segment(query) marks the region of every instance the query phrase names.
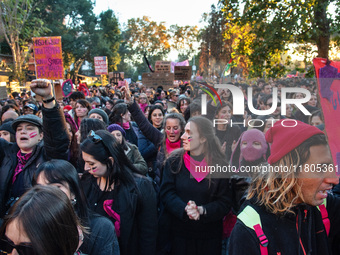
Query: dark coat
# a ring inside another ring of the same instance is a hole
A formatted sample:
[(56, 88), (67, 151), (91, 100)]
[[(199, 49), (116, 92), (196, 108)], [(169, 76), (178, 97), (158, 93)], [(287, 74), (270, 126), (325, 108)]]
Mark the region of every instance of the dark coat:
[[(243, 208), (248, 205), (254, 208), (258, 213), (261, 219), (262, 229), (268, 240), (268, 254), (304, 254), (299, 240), (300, 238), (306, 253), (313, 255), (319, 254), (323, 255), (330, 254), (339, 254), (340, 218), (339, 214), (340, 208), (340, 199), (330, 195), (327, 198), (326, 206), (331, 225), (329, 237), (328, 239), (319, 210), (314, 206), (310, 206), (305, 204), (301, 204), (293, 208), (295, 214), (289, 213), (280, 217), (265, 210), (264, 206), (260, 206), (255, 203), (255, 199), (248, 200), (244, 203)], [(245, 254), (250, 255), (260, 255), (260, 245), (254, 230), (247, 227), (238, 219), (236, 224), (231, 234), (230, 239), (229, 254), (232, 255), (236, 254), (239, 255)]]
[(137, 124), (139, 128), (147, 139), (151, 141), (155, 146), (157, 148), (159, 148), (158, 151), (156, 159), (156, 165), (154, 170), (153, 168), (155, 178), (154, 178), (157, 183), (158, 187), (160, 184), (160, 180), (161, 178), (164, 161), (165, 158), (164, 149), (161, 143), (162, 142), (164, 138), (164, 134), (152, 125), (146, 118), (140, 109), (140, 108), (136, 102), (132, 103), (134, 104), (128, 106), (128, 108), (134, 120)]
[[(170, 231), (163, 230), (162, 235), (167, 234), (167, 238), (160, 236), (160, 246), (164, 245), (164, 240), (177, 240), (180, 238), (186, 240), (196, 240), (196, 242), (191, 242), (198, 245), (192, 248), (199, 247), (199, 243), (203, 241), (207, 247), (213, 244), (219, 243), (220, 247), (216, 247), (217, 250), (220, 250), (222, 243), (222, 231), (223, 227), (222, 220), (225, 215), (230, 211), (232, 202), (231, 196), (232, 194), (229, 188), (228, 179), (218, 178), (211, 178), (209, 181), (209, 175), (199, 183), (193, 178), (181, 159), (182, 155), (179, 153), (171, 155), (167, 160), (164, 169), (162, 182), (160, 192), (161, 203), (163, 207), (160, 218), (161, 223), (169, 222), (162, 227), (169, 227)], [(201, 215), (199, 220), (190, 220), (185, 211), (185, 208), (189, 200), (195, 201), (197, 206), (204, 206), (206, 209), (206, 215)], [(167, 221), (162, 218), (167, 216)], [(173, 242), (172, 249), (176, 246)], [(181, 253), (185, 248), (183, 246)], [(215, 252), (209, 254), (217, 254)], [(179, 172), (176, 174), (173, 172)]]
[(91, 255), (119, 255), (120, 253), (119, 246), (114, 226), (110, 220), (105, 217), (99, 215), (94, 213), (90, 212), (89, 218), (90, 228), (90, 233), (85, 235), (84, 241), (80, 249), (84, 254)]
[[(43, 141), (39, 142), (33, 151), (32, 154), (20, 175), (23, 175), (24, 182), (24, 186), (26, 190), (32, 187), (32, 183), (33, 175), (39, 164), (51, 159), (62, 159), (67, 160), (68, 156), (69, 139), (64, 114), (57, 103), (56, 107), (49, 109), (42, 107), (43, 121)], [(17, 155), (19, 148), (16, 143), (9, 143), (3, 139), (0, 138), (0, 218), (2, 218), (7, 210), (6, 204), (9, 198), (13, 175), (18, 162)]]
[[(156, 196), (151, 181), (140, 175), (134, 175), (136, 184), (125, 185), (121, 184), (112, 191), (112, 197), (114, 201), (112, 207), (113, 210), (120, 215), (120, 234), (119, 241), (120, 251), (122, 255), (140, 255), (150, 255), (155, 254), (156, 250), (157, 226), (157, 215)], [(94, 176), (84, 175), (82, 179), (85, 194), (88, 199), (96, 184), (97, 186)], [(92, 204), (98, 202), (89, 200), (90, 208)], [(108, 214), (102, 216), (105, 216), (109, 218)]]

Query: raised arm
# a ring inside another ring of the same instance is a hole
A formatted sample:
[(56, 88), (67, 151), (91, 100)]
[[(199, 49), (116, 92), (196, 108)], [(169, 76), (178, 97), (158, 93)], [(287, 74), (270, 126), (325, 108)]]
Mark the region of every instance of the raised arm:
[(42, 79), (32, 80), (31, 89), (35, 94), (40, 95), (43, 99), (43, 105), (42, 109), (43, 119), (43, 131), (44, 147), (47, 158), (62, 159), (67, 160), (68, 156), (68, 150), (70, 142), (67, 130), (65, 118), (63, 113), (53, 96), (53, 89), (51, 84), (49, 80)]
[(130, 92), (128, 86), (126, 86), (124, 90), (126, 90), (125, 93), (125, 100), (128, 106), (128, 110), (129, 110), (134, 120), (146, 138), (148, 139), (158, 147), (163, 138), (164, 134), (163, 134), (148, 121), (141, 110), (136, 102), (135, 103), (132, 97), (131, 99)]

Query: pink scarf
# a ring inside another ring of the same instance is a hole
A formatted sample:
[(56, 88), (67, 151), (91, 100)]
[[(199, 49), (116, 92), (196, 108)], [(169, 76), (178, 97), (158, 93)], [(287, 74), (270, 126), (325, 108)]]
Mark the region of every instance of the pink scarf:
[[(189, 152), (187, 150), (183, 156), (183, 158), (185, 166), (191, 174), (197, 181), (197, 182), (201, 182), (209, 173), (208, 165), (205, 158), (200, 162), (201, 161), (197, 161), (190, 157), (191, 156), (187, 153)], [(196, 169), (197, 166), (197, 171)]]
[(17, 166), (14, 171), (14, 175), (12, 181), (12, 183), (14, 183), (18, 174), (23, 171), (23, 169), (29, 159), (32, 154), (33, 153), (28, 153), (24, 155), (23, 156), (20, 150), (19, 150), (17, 154), (18, 162)]
[(125, 130), (126, 130), (130, 129), (130, 125), (129, 122), (126, 122), (121, 125), (121, 123), (117, 122), (119, 123), (115, 123), (118, 124)]
[(143, 104), (139, 104), (140, 107), (143, 113), (144, 113), (145, 109), (148, 105), (147, 103)]
[(113, 202), (113, 200), (105, 200), (103, 204), (103, 208), (107, 214), (115, 220), (114, 224), (117, 237), (120, 237), (120, 215), (115, 212), (112, 208)]
[(173, 151), (180, 148), (181, 142), (181, 140), (176, 141), (178, 142), (173, 142), (173, 143), (168, 140), (168, 138), (166, 138), (166, 149), (168, 154), (169, 154)]

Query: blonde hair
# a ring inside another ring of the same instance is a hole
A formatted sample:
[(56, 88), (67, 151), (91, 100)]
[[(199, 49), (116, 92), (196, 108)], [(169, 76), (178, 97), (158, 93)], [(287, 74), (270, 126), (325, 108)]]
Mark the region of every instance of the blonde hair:
[[(274, 169), (278, 169), (278, 171), (263, 171), (257, 176), (253, 180), (250, 186), (247, 199), (251, 199), (253, 197), (257, 197), (257, 203), (265, 206), (268, 211), (275, 214), (284, 214), (288, 212), (293, 213), (292, 209), (299, 200), (304, 201), (301, 191), (301, 187), (298, 183), (297, 173), (295, 170), (301, 163), (300, 157), (296, 149), (295, 149), (284, 157), (270, 166)], [(283, 166), (288, 166), (288, 167), (283, 170)]]
[(323, 145), (328, 146), (326, 138), (324, 134), (319, 134), (312, 136), (290, 152), (284, 156), (278, 161), (270, 165), (279, 171), (263, 171), (257, 176), (253, 180), (250, 186), (247, 199), (257, 198), (257, 203), (265, 206), (267, 210), (275, 214), (284, 214), (288, 212), (295, 213), (291, 210), (296, 204), (302, 201), (305, 201), (301, 191), (301, 185), (298, 180), (299, 167), (304, 165), (310, 156), (310, 147), (318, 145)]

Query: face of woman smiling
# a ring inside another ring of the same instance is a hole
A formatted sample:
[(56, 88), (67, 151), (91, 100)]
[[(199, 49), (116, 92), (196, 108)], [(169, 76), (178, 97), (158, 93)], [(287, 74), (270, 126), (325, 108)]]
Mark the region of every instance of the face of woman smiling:
[(158, 128), (162, 126), (162, 124), (164, 116), (161, 110), (160, 109), (156, 109), (152, 112), (151, 116), (151, 120), (154, 127)]
[(232, 114), (232, 112), (229, 106), (224, 106), (224, 107), (220, 109), (220, 110), (216, 116), (216, 118), (220, 119), (224, 119), (230, 121)]
[(180, 109), (181, 113), (184, 113), (188, 106), (189, 105), (187, 101), (186, 100), (182, 100), (184, 101), (181, 101)]

